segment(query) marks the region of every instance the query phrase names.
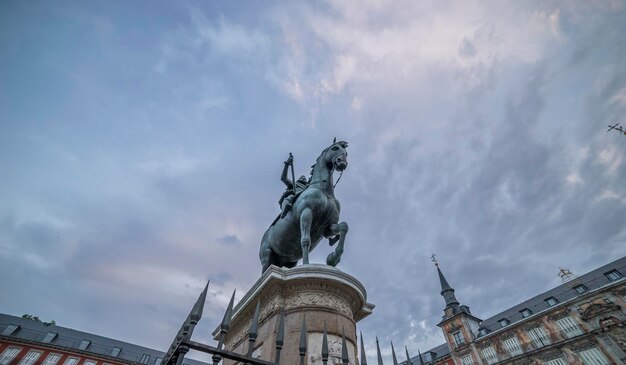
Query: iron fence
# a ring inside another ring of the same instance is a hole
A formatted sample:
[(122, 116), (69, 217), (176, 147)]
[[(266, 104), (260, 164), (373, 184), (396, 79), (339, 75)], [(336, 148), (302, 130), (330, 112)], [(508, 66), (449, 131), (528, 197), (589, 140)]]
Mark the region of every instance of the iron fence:
[[(253, 357), (253, 352), (258, 333), (260, 303), (257, 303), (247, 334), (248, 342), (246, 354), (241, 354), (226, 350), (223, 345), (230, 328), (234, 302), (234, 291), (222, 320), (218, 334), (217, 347), (195, 341), (191, 339), (195, 327), (201, 318), (209, 284), (207, 284), (181, 327), (164, 357), (161, 365), (183, 365), (184, 356), (191, 350), (198, 351), (212, 355), (212, 365), (218, 365), (225, 358), (245, 365), (280, 365), (284, 339), (285, 315), (284, 310), (281, 314), (275, 342), (275, 357), (272, 362)], [(299, 348), (299, 365), (304, 365), (308, 349), (307, 344), (307, 332), (306, 317), (303, 317), (300, 331)], [(327, 337), (326, 324), (324, 324), (321, 351), (322, 364), (327, 365), (330, 357)], [(342, 333), (341, 352), (341, 364), (347, 365), (349, 360), (345, 333)], [(362, 333), (360, 339), (360, 360), (355, 356), (356, 365), (367, 365)], [(384, 365), (381, 354), (378, 338), (376, 338), (377, 365)], [(406, 360), (403, 364), (413, 365), (408, 350), (405, 345)], [(393, 365), (398, 365), (396, 354), (392, 342), (391, 347), (392, 351)], [(418, 365), (422, 365), (423, 361), (419, 361)], [(295, 364), (283, 364), (287, 365), (297, 365)], [(421, 353), (418, 358), (421, 360)]]

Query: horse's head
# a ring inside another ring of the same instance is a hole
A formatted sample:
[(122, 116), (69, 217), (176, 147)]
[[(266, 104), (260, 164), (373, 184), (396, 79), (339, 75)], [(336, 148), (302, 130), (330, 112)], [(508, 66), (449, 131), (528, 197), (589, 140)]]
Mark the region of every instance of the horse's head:
[(347, 142), (343, 141), (339, 141), (334, 143), (330, 146), (324, 150), (322, 156), (327, 164), (332, 166), (335, 170), (342, 171), (346, 169), (348, 164), (347, 157), (347, 153), (346, 149), (348, 146)]

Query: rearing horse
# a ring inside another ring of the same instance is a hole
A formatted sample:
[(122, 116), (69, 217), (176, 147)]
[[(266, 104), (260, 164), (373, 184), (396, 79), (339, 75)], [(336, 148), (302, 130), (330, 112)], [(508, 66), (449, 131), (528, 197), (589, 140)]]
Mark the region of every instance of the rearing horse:
[(303, 258), (303, 264), (309, 264), (309, 251), (314, 249), (323, 237), (328, 238), (331, 246), (337, 242), (336, 250), (327, 256), (327, 265), (335, 266), (339, 263), (344, 247), (345, 237), (348, 231), (348, 224), (344, 222), (339, 222), (340, 204), (334, 195), (333, 174), (335, 170), (342, 171), (347, 168), (347, 142), (339, 141), (323, 150), (313, 167), (311, 179), (308, 186), (295, 200), (293, 207), (285, 217), (279, 219), (265, 231), (261, 242), (259, 254), (263, 272), (271, 265), (290, 267), (294, 267), (299, 259)]

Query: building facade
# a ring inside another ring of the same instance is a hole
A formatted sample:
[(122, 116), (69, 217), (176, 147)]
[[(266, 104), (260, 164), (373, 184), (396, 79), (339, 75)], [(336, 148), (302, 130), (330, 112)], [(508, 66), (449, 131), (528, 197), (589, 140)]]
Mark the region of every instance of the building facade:
[(468, 307), (460, 304), (438, 265), (437, 270), (445, 303), (444, 316), (438, 325), (442, 330), (447, 343), (430, 351), (428, 356), (415, 357), (412, 364), (445, 364), (472, 365), (476, 364), (547, 365), (617, 365), (626, 364), (626, 269), (626, 256), (581, 276), (484, 320), (473, 315)]
[[(4, 314), (0, 314), (0, 365), (160, 365), (164, 353), (156, 350), (84, 332), (33, 320)], [(207, 365), (206, 363), (189, 359), (185, 359), (184, 365)]]
[[(440, 268), (436, 267), (445, 304), (443, 317), (438, 326), (442, 329), (446, 342), (411, 359), (412, 365), (543, 365), (626, 365), (626, 256), (567, 282), (484, 320), (471, 313), (470, 308), (460, 303)], [(156, 350), (76, 330), (0, 313), (0, 365), (160, 365), (165, 353)], [(186, 358), (183, 365), (206, 365), (208, 364)]]

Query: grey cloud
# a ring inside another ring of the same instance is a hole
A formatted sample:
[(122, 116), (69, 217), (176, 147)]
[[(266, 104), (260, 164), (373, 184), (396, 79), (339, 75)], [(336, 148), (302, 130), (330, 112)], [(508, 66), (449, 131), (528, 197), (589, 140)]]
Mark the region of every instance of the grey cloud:
[[(373, 315), (359, 324), (370, 350), (377, 334), (383, 343), (407, 344), (412, 353), (444, 341), (436, 325), (444, 307), (430, 253), (437, 253), (443, 269), (461, 302), (483, 319), (555, 284), (558, 265), (582, 272), (625, 254), (624, 206), (626, 166), (622, 160), (610, 174), (599, 156), (606, 150), (624, 156), (624, 136), (604, 134), (604, 122), (624, 115), (624, 104), (606, 102), (625, 85), (623, 27), (618, 14), (596, 13), (612, 26), (593, 21), (574, 26), (562, 19), (565, 38), (541, 48), (539, 60), (520, 59), (524, 52), (500, 52), (501, 27), (484, 12), (485, 21), (456, 36), (451, 55), (470, 57), (471, 65), (465, 68), (411, 59), (397, 67), (393, 52), (374, 57), (341, 88), (329, 93), (314, 89), (334, 73), (335, 60), (351, 48), (340, 48), (311, 29), (320, 19), (337, 21), (338, 29), (357, 32), (358, 20), (339, 18), (331, 6), (274, 9), (249, 25), (225, 9), (222, 24), (211, 11), (205, 11), (214, 38), (233, 28), (238, 35), (263, 34), (263, 56), (242, 58), (230, 47), (228, 62), (207, 56), (206, 44), (186, 39), (195, 29), (186, 13), (177, 29), (155, 29), (178, 53), (167, 56), (167, 72), (144, 78), (153, 90), (125, 90), (129, 100), (79, 112), (120, 121), (111, 128), (126, 137), (123, 144), (104, 135), (96, 149), (73, 141), (93, 138), (93, 133), (58, 134), (56, 143), (76, 148), (79, 169), (66, 180), (56, 175), (39, 184), (28, 174), (16, 175), (33, 185), (3, 185), (2, 194), (10, 196), (14, 213), (0, 216), (0, 236), (12, 249), (0, 251), (0, 262), (7, 279), (0, 282), (0, 291), (16, 293), (0, 303), (8, 311), (33, 313), (81, 329), (164, 349), (208, 278), (212, 279), (204, 318), (198, 330), (207, 334), (219, 320), (233, 288), (241, 296), (258, 277), (258, 247), (260, 236), (278, 212), (277, 200), (284, 187), (279, 179), (282, 162), (290, 150), (296, 157), (297, 170), (303, 173), (334, 135), (349, 141), (350, 165), (336, 191), (350, 231), (340, 268), (363, 282), (376, 308)], [(45, 272), (34, 268), (23, 258), (14, 259), (14, 247), (18, 242), (33, 252), (53, 252), (60, 265)], [(383, 16), (373, 11), (361, 14), (384, 33), (390, 25), (407, 26), (414, 17), (385, 8)], [(301, 104), (290, 101), (276, 84), (292, 77), (309, 85), (312, 98)], [(313, 252), (314, 262), (322, 262), (330, 249), (324, 242)], [(570, 63), (571, 55), (600, 38), (597, 47)], [(201, 106), (206, 96), (206, 106), (222, 94), (230, 100), (218, 108)], [(116, 94), (119, 86), (103, 83), (98, 92)], [(569, 185), (566, 178), (574, 170), (583, 182)], [(606, 189), (621, 197), (597, 200)], [(50, 216), (67, 224), (61, 228), (40, 216)], [(286, 57), (287, 48), (271, 49), (277, 45), (293, 47), (295, 57)], [(311, 105), (317, 112), (316, 124), (309, 123)], [(588, 149), (587, 158), (573, 159), (580, 149)], [(363, 100), (360, 109), (352, 108), (355, 96)], [(299, 21), (281, 23), (283, 13)], [(416, 47), (415, 39), (406, 39), (405, 47)], [(239, 43), (245, 54), (251, 51), (247, 43)], [(29, 210), (17, 208), (30, 201)], [(35, 292), (47, 297), (44, 304)], [(597, 78), (601, 68), (605, 82)]]
[(463, 57), (470, 58), (476, 55), (476, 49), (474, 45), (469, 39), (465, 38), (464, 38), (459, 47), (459, 55)]
[(236, 235), (225, 235), (215, 240), (219, 243), (223, 245), (232, 246), (241, 244), (240, 240), (238, 239)]

